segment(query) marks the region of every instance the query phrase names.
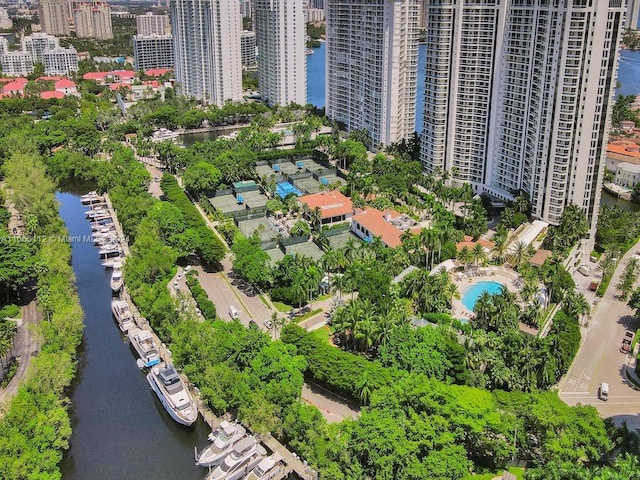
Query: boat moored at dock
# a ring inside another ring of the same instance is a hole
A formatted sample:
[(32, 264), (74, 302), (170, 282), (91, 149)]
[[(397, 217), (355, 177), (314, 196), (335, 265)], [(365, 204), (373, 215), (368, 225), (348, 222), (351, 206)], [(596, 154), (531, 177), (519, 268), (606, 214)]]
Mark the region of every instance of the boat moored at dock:
[(135, 327), (128, 331), (128, 336), (132, 345), (138, 354), (143, 363), (144, 367), (148, 368), (158, 364), (160, 362), (160, 358), (155, 341), (151, 332)]
[(233, 422), (223, 421), (217, 430), (213, 431), (209, 436), (209, 440), (213, 442), (199, 453), (196, 450), (196, 465), (204, 467), (211, 467), (219, 464), (230, 451), (230, 447), (246, 435), (246, 429), (240, 424)]
[(153, 367), (147, 375), (147, 380), (149, 384), (158, 397), (165, 409), (175, 421), (183, 425), (188, 426), (192, 425), (198, 417), (198, 411), (195, 402), (179, 375), (174, 366), (169, 364), (160, 364)]
[(125, 333), (136, 326), (134, 319), (127, 302), (123, 300), (113, 299), (111, 305), (112, 312), (116, 320), (121, 331)]
[(110, 281), (110, 284), (112, 291), (117, 292), (121, 289), (124, 283), (124, 274), (121, 262), (116, 262), (113, 266), (113, 270)]
[(280, 471), (281, 462), (282, 458), (280, 454), (275, 453), (269, 457), (264, 459), (247, 475), (242, 480), (272, 480)]
[(206, 476), (206, 480), (239, 480), (256, 467), (266, 456), (266, 451), (264, 447), (258, 443), (254, 437), (246, 437), (234, 444), (229, 454), (225, 457), (224, 461), (220, 464)]

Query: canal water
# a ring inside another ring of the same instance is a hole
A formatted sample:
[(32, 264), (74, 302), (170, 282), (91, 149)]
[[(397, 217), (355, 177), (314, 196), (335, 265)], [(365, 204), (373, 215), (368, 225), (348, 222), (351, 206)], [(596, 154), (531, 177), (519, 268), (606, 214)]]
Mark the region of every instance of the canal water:
[[(110, 272), (101, 266), (97, 248), (90, 242), (72, 242), (72, 264), (76, 277), (77, 289), (85, 316), (84, 340), (78, 356), (78, 372), (71, 391), (71, 416), (73, 433), (70, 447), (61, 464), (64, 480), (128, 480), (151, 479), (156, 480), (203, 479), (207, 472), (194, 466), (194, 447), (203, 448), (210, 431), (200, 417), (194, 426), (187, 428), (178, 425), (171, 419), (147, 384), (145, 376), (136, 365), (136, 356), (113, 319), (110, 308), (111, 295)], [(88, 208), (82, 205), (78, 194), (58, 193), (57, 198), (60, 203), (60, 214), (68, 229), (71, 238), (91, 235), (90, 225), (83, 212)]]

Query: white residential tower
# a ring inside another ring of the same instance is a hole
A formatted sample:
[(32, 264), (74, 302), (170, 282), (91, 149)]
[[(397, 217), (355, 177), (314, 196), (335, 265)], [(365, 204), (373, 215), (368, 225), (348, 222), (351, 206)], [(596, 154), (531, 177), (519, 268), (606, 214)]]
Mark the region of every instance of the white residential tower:
[(253, 19), (258, 49), (258, 71), (259, 87), (262, 99), (269, 105), (286, 105), (293, 102), (302, 105), (306, 105), (306, 46), (305, 5), (303, 0), (253, 0), (254, 15)]

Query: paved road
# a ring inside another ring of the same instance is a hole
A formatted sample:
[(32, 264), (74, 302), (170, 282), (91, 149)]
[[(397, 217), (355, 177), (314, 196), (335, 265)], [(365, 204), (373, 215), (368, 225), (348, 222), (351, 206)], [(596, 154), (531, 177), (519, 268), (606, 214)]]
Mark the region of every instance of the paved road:
[(17, 372), (9, 383), (6, 388), (0, 390), (0, 402), (7, 400), (15, 395), (27, 371), (32, 354), (37, 353), (39, 349), (39, 344), (36, 336), (33, 331), (33, 326), (37, 324), (42, 318), (42, 314), (38, 311), (36, 301), (33, 301), (22, 308), (22, 321), (18, 328), (14, 345), (14, 354), (19, 360)]
[[(595, 406), (603, 417), (611, 417), (618, 425), (627, 420), (629, 428), (640, 429), (640, 392), (633, 389), (627, 382), (624, 372), (628, 361), (633, 362), (630, 357), (619, 351), (625, 330), (635, 331), (640, 325), (625, 301), (617, 300), (615, 287), (627, 261), (640, 246), (640, 241), (620, 261), (604, 297), (600, 301), (592, 315), (592, 320), (583, 338), (582, 344), (570, 369), (559, 385), (559, 394), (561, 399), (571, 406), (579, 403)], [(606, 403), (597, 398), (598, 388), (601, 382), (609, 383), (609, 399)]]
[(333, 393), (317, 385), (305, 383), (302, 389), (302, 399), (306, 402), (316, 406), (329, 423), (336, 423), (348, 418), (356, 418), (360, 415), (360, 410), (358, 406), (333, 394)]

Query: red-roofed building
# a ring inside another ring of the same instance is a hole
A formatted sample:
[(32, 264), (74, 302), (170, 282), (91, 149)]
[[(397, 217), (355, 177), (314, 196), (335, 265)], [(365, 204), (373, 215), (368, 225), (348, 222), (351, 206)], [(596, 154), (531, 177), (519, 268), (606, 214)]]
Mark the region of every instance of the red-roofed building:
[(14, 82), (25, 84), (28, 82), (28, 79), (23, 77), (22, 77), (15, 78)]
[(43, 76), (36, 79), (37, 82), (44, 81), (53, 81), (55, 82), (63, 79), (63, 77), (57, 76)]
[(48, 91), (44, 92), (40, 92), (40, 98), (43, 99), (59, 99), (64, 98), (65, 94), (63, 92), (57, 91)]
[(457, 243), (456, 246), (457, 251), (459, 251), (466, 247), (470, 250), (474, 248), (476, 244), (480, 244), (487, 253), (491, 252), (494, 247), (495, 247), (495, 243), (489, 241), (482, 238), (474, 242), (472, 237), (468, 235), (464, 235), (463, 241)]
[(106, 81), (107, 77), (109, 77), (111, 73), (107, 72), (88, 72), (83, 75), (83, 79), (86, 80), (93, 80), (99, 83), (104, 84)]
[(16, 81), (13, 81), (3, 86), (2, 91), (3, 93), (15, 95), (17, 94), (22, 95), (24, 91), (24, 88), (26, 84), (26, 82), (24, 83)]
[(113, 79), (115, 83), (121, 83), (132, 84), (137, 72), (127, 70), (118, 70), (109, 72)]
[(111, 83), (113, 84), (109, 84), (109, 86), (110, 90), (114, 91), (119, 89), (120, 88), (131, 89), (131, 85), (122, 83)]
[(360, 238), (368, 242), (372, 242), (374, 238), (378, 237), (385, 246), (392, 248), (398, 247), (402, 243), (401, 238), (404, 232), (408, 231), (413, 234), (418, 234), (421, 229), (415, 221), (406, 215), (398, 213), (397, 211), (391, 210), (380, 211), (374, 208), (368, 208), (354, 213), (351, 223), (351, 231)]
[[(311, 217), (311, 213), (317, 208), (321, 214), (321, 220), (322, 224), (327, 224), (345, 221), (351, 218), (353, 214), (353, 205), (351, 199), (347, 197), (337, 190), (325, 191), (300, 197), (298, 199), (299, 206), (306, 205), (309, 212), (306, 216)], [(311, 218), (307, 218), (310, 222)]]
[(153, 69), (149, 69), (144, 72), (146, 76), (155, 77), (163, 76), (164, 75), (172, 71), (172, 69), (164, 68), (157, 68)]
[(65, 95), (72, 95), (77, 93), (77, 89), (76, 85), (73, 81), (66, 79), (61, 79), (56, 82), (54, 87), (56, 91), (63, 93)]

